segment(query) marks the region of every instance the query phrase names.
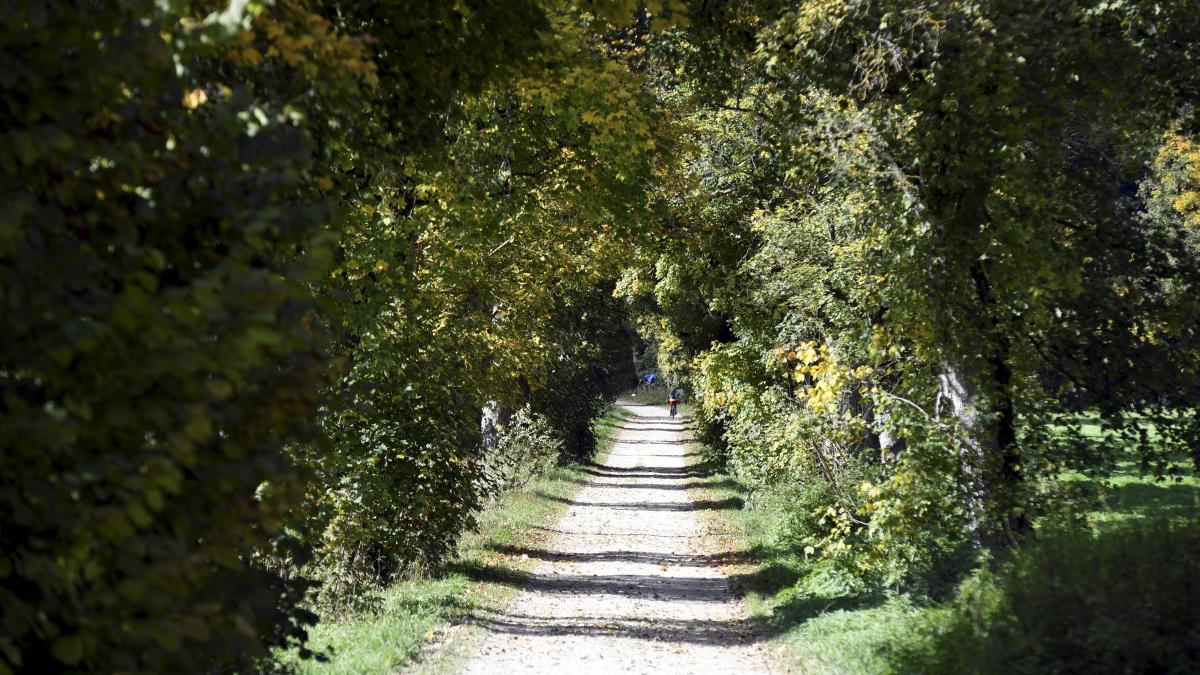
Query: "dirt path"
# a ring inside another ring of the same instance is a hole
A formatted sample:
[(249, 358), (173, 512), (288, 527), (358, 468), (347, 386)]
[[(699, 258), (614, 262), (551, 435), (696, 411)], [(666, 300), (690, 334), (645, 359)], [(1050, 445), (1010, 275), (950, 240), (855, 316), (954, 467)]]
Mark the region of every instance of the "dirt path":
[(624, 404), (634, 417), (624, 424), (605, 466), (593, 466), (591, 482), (581, 490), (543, 548), (525, 552), (541, 560), (528, 584), (505, 610), (483, 620), (489, 631), (477, 655), (465, 665), (465, 674), (542, 672), (575, 675), (582, 673), (769, 673), (763, 647), (755, 641), (743, 607), (716, 563), (726, 553), (715, 535), (705, 533), (697, 510), (723, 506), (690, 501), (687, 488), (703, 478), (688, 466), (687, 431), (681, 421), (669, 419), (665, 407)]

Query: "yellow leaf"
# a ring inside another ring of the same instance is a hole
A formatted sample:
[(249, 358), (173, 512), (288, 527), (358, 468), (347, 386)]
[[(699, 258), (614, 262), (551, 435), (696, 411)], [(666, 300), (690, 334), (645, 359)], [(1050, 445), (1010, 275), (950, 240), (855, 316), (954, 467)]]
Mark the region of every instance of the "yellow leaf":
[(185, 93), (183, 99), (183, 105), (190, 109), (195, 109), (204, 104), (207, 100), (207, 94), (201, 89), (197, 88)]

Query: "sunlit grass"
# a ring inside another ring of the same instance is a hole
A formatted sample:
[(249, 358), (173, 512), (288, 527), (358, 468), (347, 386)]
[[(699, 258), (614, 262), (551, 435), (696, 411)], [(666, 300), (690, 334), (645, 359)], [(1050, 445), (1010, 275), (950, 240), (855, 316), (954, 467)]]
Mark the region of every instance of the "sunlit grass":
[[(1142, 473), (1138, 460), (1131, 451), (1125, 459), (1117, 461), (1113, 470), (1102, 476), (1089, 475), (1079, 471), (1067, 471), (1057, 477), (1062, 485), (1092, 496), (1092, 504), (1082, 513), (1088, 525), (1100, 529), (1118, 526), (1139, 518), (1158, 517), (1181, 519), (1193, 517), (1200, 508), (1200, 477), (1184, 474), (1176, 476), (1156, 476)], [(1099, 440), (1107, 436), (1096, 414), (1082, 414), (1072, 417), (1082, 436)], [(1159, 432), (1153, 423), (1140, 422), (1151, 442), (1159, 438)], [(1185, 465), (1190, 461), (1182, 457), (1173, 457), (1172, 464)]]

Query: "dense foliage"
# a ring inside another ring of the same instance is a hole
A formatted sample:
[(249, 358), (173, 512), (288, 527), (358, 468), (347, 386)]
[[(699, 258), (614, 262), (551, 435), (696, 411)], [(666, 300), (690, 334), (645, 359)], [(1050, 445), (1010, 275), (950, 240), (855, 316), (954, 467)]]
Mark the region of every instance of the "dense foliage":
[[(605, 41), (601, 18), (558, 3), (376, 3), (280, 1), (272, 3), (16, 3), (2, 17), (0, 291), (8, 323), (1, 343), (3, 437), (0, 670), (184, 670), (247, 667), (273, 646), (301, 640), (315, 615), (301, 608), (313, 575), (336, 581), (339, 568), (377, 583), (444, 558), (494, 485), (487, 475), (479, 420), (489, 400), (511, 411), (534, 399), (555, 416), (555, 431), (577, 456), (590, 451), (579, 430), (618, 384), (629, 348), (621, 304), (604, 295), (604, 274), (632, 231), (655, 146), (652, 104)], [(569, 391), (581, 398), (571, 407), (554, 402)], [(631, 7), (592, 7), (628, 17)]]
[[(337, 265), (322, 292), (330, 298), (334, 354), (349, 366), (327, 399), (321, 422), (335, 444), (332, 450), (304, 447), (299, 458), (319, 475), (310, 504), (310, 525), (321, 530), (322, 558), (328, 566), (354, 574), (367, 570), (380, 580), (435, 566), (444, 560), (487, 496), (483, 454), (495, 445), (493, 426), (526, 402), (550, 418), (574, 454), (590, 452), (573, 437), (592, 420), (596, 394), (610, 391), (612, 341), (633, 337), (621, 332), (623, 306), (596, 297), (615, 256), (620, 255), (641, 211), (641, 185), (649, 176), (656, 122), (652, 102), (589, 25), (595, 19), (568, 7), (536, 4), (526, 8), (546, 30), (530, 43), (522, 14), (499, 13), (489, 31), (516, 33), (511, 55), (455, 53), (457, 58), (504, 64), (500, 71), (465, 88), (446, 114), (406, 134), (408, 108), (392, 111), (391, 95), (404, 85), (384, 68), (364, 103), (373, 115), (355, 119), (354, 135), (378, 138), (393, 152), (377, 154), (345, 137), (333, 182), (342, 187), (347, 214)], [(388, 59), (390, 32), (371, 33), (378, 63)], [(553, 400), (574, 387), (583, 397), (568, 409)], [(567, 89), (549, 85), (564, 79), (578, 84)]]
[(4, 467), (0, 482), (0, 671), (57, 672), (69, 667), (101, 671), (188, 670), (203, 662), (218, 670), (264, 655), (266, 646), (298, 639), (314, 617), (297, 606), (306, 584), (255, 562), (264, 555), (299, 560), (296, 543), (281, 527), (287, 512), (303, 495), (302, 473), (284, 454), (283, 442), (310, 442), (322, 368), (316, 335), (309, 327), (315, 307), (306, 286), (327, 268), (331, 247), (320, 229), (331, 213), (306, 185), (314, 161), (312, 144), (276, 109), (259, 106), (250, 88), (197, 89), (210, 49), (204, 44), (226, 30), (220, 20), (190, 24), (146, 1), (90, 5), (30, 2), (8, 7), (0, 24), (0, 127), (5, 141), (0, 144), (0, 295), (6, 323), (0, 342), (0, 419)]

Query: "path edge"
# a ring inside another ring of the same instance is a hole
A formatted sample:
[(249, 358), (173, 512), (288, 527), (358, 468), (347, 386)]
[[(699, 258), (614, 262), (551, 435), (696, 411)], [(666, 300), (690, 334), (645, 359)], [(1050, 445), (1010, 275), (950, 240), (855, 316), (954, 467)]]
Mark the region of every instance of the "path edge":
[[(718, 563), (717, 568), (726, 579), (741, 606), (740, 610), (749, 622), (757, 624), (770, 619), (753, 602), (742, 585), (734, 581), (738, 577), (749, 577), (762, 569), (762, 562), (754, 558), (749, 552), (749, 538), (736, 519), (726, 516), (721, 510), (698, 510), (702, 531), (715, 532), (722, 544), (721, 548), (732, 551), (728, 559)], [(693, 487), (687, 490), (688, 497), (694, 502), (718, 502), (735, 498), (745, 501), (745, 491), (739, 487)], [(693, 433), (685, 447), (689, 457), (686, 466), (706, 469), (706, 480), (722, 477), (737, 480), (733, 477), (708, 467), (704, 460), (704, 445)], [(781, 669), (781, 665), (788, 663), (782, 657), (780, 644), (773, 639), (763, 636), (763, 661), (769, 672), (794, 672), (787, 668)], [(766, 632), (766, 625), (757, 625), (754, 630)]]
[[(474, 657), (488, 634), (487, 628), (464, 617), (436, 630), (433, 638), (426, 642), (419, 657), (396, 671), (408, 675), (451, 675), (460, 672), (463, 666)], [(523, 590), (524, 586), (502, 586), (489, 590), (483, 582), (475, 582), (473, 592), (485, 593), (483, 602), (489, 609), (505, 610)], [(607, 460), (622, 432), (619, 430), (603, 439), (597, 438), (597, 450), (591, 462), (602, 464)], [(542, 524), (551, 525), (559, 522), (565, 515), (571, 504), (545, 499), (547, 511)], [(514, 561), (504, 561), (507, 568), (531, 574), (538, 564), (538, 560)], [(622, 399), (617, 399), (595, 423), (599, 425), (610, 419), (613, 423), (622, 421), (620, 417), (612, 417), (617, 409), (623, 408)], [(588, 485), (580, 483), (567, 497), (568, 502), (574, 502), (578, 495)], [(539, 543), (539, 538), (530, 533), (524, 543), (531, 544)]]

